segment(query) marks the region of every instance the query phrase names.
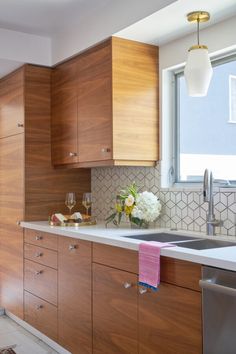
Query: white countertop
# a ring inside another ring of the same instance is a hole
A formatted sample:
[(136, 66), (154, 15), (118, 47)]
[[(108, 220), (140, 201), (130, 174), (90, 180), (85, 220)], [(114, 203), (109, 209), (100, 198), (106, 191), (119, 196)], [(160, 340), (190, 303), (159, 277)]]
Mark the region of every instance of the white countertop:
[(69, 237), (115, 246), (134, 250), (138, 250), (139, 244), (144, 241), (127, 238), (123, 236), (139, 235), (141, 234), (165, 232), (190, 236), (194, 236), (198, 238), (205, 238), (230, 241), (235, 242), (235, 246), (211, 249), (203, 250), (197, 250), (180, 247), (180, 245), (175, 247), (161, 249), (161, 255), (193, 262), (229, 270), (236, 271), (236, 239), (232, 237), (214, 236), (208, 236), (199, 233), (184, 231), (172, 231), (168, 229), (147, 229), (143, 230), (126, 228), (125, 227), (117, 228), (111, 227), (105, 228), (104, 224), (99, 224), (94, 226), (70, 227), (61, 227), (49, 226), (46, 221), (40, 221), (36, 222), (21, 222), (21, 226), (27, 228), (59, 235)]

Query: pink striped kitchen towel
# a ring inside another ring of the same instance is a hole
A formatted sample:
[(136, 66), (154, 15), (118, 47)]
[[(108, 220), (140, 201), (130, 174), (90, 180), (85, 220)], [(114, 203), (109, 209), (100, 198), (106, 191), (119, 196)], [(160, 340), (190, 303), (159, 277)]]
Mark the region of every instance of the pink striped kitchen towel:
[(161, 248), (167, 247), (171, 247), (176, 246), (168, 243), (164, 243), (152, 241), (150, 242), (144, 242), (140, 243), (139, 248), (139, 285), (150, 288), (155, 291), (157, 290), (160, 283), (160, 258)]

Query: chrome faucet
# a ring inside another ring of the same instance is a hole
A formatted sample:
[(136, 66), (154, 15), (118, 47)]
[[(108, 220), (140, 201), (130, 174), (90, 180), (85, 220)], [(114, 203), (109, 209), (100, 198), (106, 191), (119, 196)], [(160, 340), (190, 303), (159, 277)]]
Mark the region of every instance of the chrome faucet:
[(207, 219), (206, 221), (207, 225), (206, 227), (207, 231), (207, 235), (215, 235), (215, 228), (216, 226), (220, 226), (221, 224), (220, 220), (215, 219), (214, 210), (213, 186), (213, 177), (212, 172), (207, 169), (206, 169), (204, 173), (203, 192), (203, 194), (204, 202), (208, 202), (208, 206)]

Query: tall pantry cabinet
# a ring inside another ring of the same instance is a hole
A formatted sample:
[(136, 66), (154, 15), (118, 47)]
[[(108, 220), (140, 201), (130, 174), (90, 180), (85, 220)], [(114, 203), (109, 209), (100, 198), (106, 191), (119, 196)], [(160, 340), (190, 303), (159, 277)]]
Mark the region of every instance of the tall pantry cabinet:
[(72, 191), (76, 192), (78, 200), (82, 200), (82, 193), (90, 190), (90, 170), (86, 169), (78, 170), (72, 169), (68, 170), (54, 169), (51, 164), (51, 151), (50, 128), (51, 104), (50, 94), (51, 88), (51, 69), (30, 65), (26, 65), (0, 80), (0, 222), (0, 305), (18, 317), (23, 318), (23, 231), (19, 224), (21, 220), (31, 221), (36, 220), (47, 220), (49, 215), (56, 211), (65, 212), (64, 198), (66, 192)]

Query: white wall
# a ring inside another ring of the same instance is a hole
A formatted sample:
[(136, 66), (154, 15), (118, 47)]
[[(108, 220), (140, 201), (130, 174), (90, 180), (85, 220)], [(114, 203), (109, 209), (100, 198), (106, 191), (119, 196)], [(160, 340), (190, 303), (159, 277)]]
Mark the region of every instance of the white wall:
[(72, 28), (68, 28), (68, 32), (60, 33), (52, 38), (52, 60), (54, 64), (63, 60), (68, 57), (72, 56), (99, 42), (105, 39), (124, 28), (176, 1), (177, 0), (120, 0), (118, 1), (112, 1), (106, 5), (106, 8), (102, 9), (98, 12), (94, 13), (92, 9), (89, 17), (83, 22), (78, 23), (76, 27)]
[[(218, 23), (212, 26), (208, 27), (203, 30), (200, 29), (200, 40), (201, 44), (207, 45), (209, 50), (210, 55), (215, 55), (221, 53), (225, 48), (229, 49), (236, 50), (236, 16), (235, 16), (224, 21)], [(187, 56), (187, 52), (190, 46), (196, 44), (196, 33), (186, 36), (166, 44), (160, 47), (160, 74), (161, 76), (162, 70), (185, 62)]]
[(24, 63), (32, 63), (42, 65), (51, 65), (51, 43), (49, 38), (24, 33), (20, 32), (3, 29), (0, 29), (0, 58), (5, 60), (9, 60), (16, 61)]

